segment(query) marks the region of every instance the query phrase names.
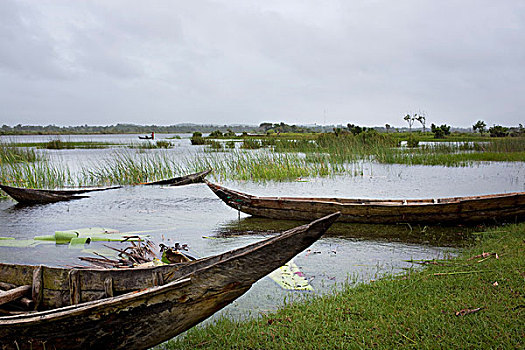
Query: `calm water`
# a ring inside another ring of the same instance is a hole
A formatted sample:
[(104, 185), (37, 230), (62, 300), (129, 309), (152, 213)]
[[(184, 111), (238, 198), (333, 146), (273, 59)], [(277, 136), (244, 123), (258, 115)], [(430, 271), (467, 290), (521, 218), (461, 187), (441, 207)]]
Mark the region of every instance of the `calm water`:
[[(92, 193), (88, 199), (30, 207), (18, 207), (13, 200), (0, 200), (0, 236), (30, 239), (37, 235), (50, 235), (55, 231), (94, 227), (112, 228), (124, 232), (143, 232), (149, 234), (154, 243), (187, 243), (195, 255), (205, 256), (222, 252), (251, 243), (300, 223), (275, 221), (250, 217), (225, 206), (203, 183), (180, 187), (126, 187), (116, 190)], [(336, 224), (325, 236), (311, 247), (311, 251), (299, 254), (294, 260), (308, 279), (316, 292), (325, 292), (347, 280), (368, 281), (386, 273), (397, 273), (414, 266), (405, 260), (441, 258), (456, 251), (455, 247), (471, 228), (457, 227), (448, 228), (399, 225), (392, 226)], [(519, 191), (525, 191), (525, 168), (522, 163), (486, 163), (478, 166), (454, 168), (392, 165), (369, 163), (362, 165), (363, 176), (341, 176), (323, 179), (305, 179), (299, 182), (272, 182), (263, 184), (231, 181), (221, 183), (226, 186), (257, 195), (296, 195), (383, 198), (418, 198), (471, 195)], [(281, 305), (284, 297), (293, 298), (312, 294), (312, 292), (289, 292), (283, 290), (269, 278), (263, 278), (244, 296), (223, 311), (236, 317), (271, 310)], [(70, 248), (66, 245), (47, 244), (29, 248), (0, 248), (0, 261), (63, 266), (79, 264), (78, 256), (89, 256), (89, 252)], [(46, 151), (55, 159), (72, 167), (97, 161), (111, 154), (112, 149), (82, 150)], [(83, 136), (60, 137), (64, 140), (117, 142), (125, 144), (138, 141), (137, 135), (91, 135)], [(182, 156), (191, 152), (200, 152), (202, 148), (190, 146), (187, 134), (181, 140), (173, 140), (175, 147), (167, 151)], [(7, 138), (22, 142), (48, 141), (53, 138), (48, 136)], [(85, 248), (104, 249), (103, 244), (92, 243)]]

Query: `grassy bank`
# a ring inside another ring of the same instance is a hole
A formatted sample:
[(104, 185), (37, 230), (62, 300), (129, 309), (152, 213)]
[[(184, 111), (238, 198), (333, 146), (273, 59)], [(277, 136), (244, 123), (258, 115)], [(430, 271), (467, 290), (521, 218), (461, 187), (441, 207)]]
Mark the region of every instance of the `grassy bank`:
[(286, 305), (277, 312), (244, 322), (233, 321), (223, 318), (205, 327), (196, 327), (179, 339), (164, 344), (159, 348), (172, 349), (308, 349), (409, 348), (522, 348), (525, 344), (525, 255), (525, 224), (498, 227), (478, 234), (479, 240), (476, 245), (465, 250), (460, 257), (449, 260), (429, 262), (423, 270), (412, 270), (401, 276), (393, 276), (367, 284), (355, 286), (347, 285), (339, 291), (323, 297), (313, 297), (306, 301)]

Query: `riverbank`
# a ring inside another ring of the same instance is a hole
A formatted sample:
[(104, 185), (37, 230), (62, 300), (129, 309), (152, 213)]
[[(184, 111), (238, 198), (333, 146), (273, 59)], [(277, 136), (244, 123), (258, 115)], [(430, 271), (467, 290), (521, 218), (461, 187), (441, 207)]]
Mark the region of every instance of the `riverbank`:
[(243, 322), (223, 318), (204, 327), (195, 327), (184, 336), (158, 347), (164, 349), (319, 349), (380, 348), (520, 348), (525, 345), (525, 325), (523, 321), (525, 314), (525, 223), (497, 227), (477, 234), (478, 238), (476, 245), (464, 250), (459, 257), (448, 260), (420, 262), (425, 265), (424, 269), (414, 269), (401, 276), (393, 276), (369, 283), (356, 286), (346, 285), (340, 290), (326, 296), (309, 298), (306, 302), (289, 303), (276, 312)]

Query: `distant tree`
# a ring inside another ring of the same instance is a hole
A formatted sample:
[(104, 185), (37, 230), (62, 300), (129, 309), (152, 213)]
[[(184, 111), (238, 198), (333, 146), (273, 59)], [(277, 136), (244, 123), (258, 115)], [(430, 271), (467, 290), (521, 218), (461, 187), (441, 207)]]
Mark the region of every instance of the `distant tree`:
[(444, 124), (440, 126), (436, 126), (436, 125), (432, 123), (431, 126), (431, 131), (434, 135), (434, 138), (439, 139), (445, 138), (445, 136), (450, 134), (450, 126), (448, 126), (445, 124)]
[(223, 136), (226, 137), (235, 137), (236, 135), (236, 133), (232, 131), (232, 130), (228, 128), (226, 132), (225, 132)]
[(389, 132), (391, 128), (390, 124), (385, 124), (385, 128), (387, 133)]
[(272, 128), (273, 126), (273, 124), (272, 123), (268, 123), (264, 122), (266, 123), (261, 123), (259, 126), (259, 128), (264, 129), (262, 130), (266, 131)]
[(211, 132), (209, 136), (211, 138), (215, 138), (222, 137), (223, 135), (223, 133), (219, 130), (215, 130)]
[(414, 116), (417, 121), (422, 124), (423, 130), (423, 134), (426, 130), (426, 126), (425, 128), (426, 122), (426, 117), (424, 112), (420, 112), (419, 115), (415, 114)]
[(509, 128), (498, 125), (494, 125), (494, 126), (489, 128), (490, 137), (504, 137), (508, 136), (508, 129)]
[(406, 114), (404, 118), (403, 119), (408, 123), (409, 127), (409, 131), (411, 132), (411, 130), (412, 126), (416, 119), (415, 116), (411, 116), (410, 114)]
[(348, 129), (353, 135), (357, 135), (365, 131), (366, 131), (366, 127), (361, 127), (357, 125), (351, 124), (350, 123), (346, 125)]
[(482, 137), (485, 130), (486, 126), (485, 122), (481, 120), (478, 120), (473, 126), (473, 130), (474, 132), (479, 131)]

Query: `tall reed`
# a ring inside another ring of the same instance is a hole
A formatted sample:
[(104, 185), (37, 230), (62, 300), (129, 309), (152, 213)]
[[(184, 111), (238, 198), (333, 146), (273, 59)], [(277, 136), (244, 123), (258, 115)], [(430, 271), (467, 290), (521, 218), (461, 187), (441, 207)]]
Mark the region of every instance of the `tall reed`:
[(17, 147), (15, 144), (7, 143), (0, 140), (0, 166), (8, 164), (12, 164), (20, 162), (34, 162), (42, 159), (42, 156), (37, 153), (34, 149)]
[(75, 184), (75, 179), (69, 168), (61, 164), (52, 164), (48, 159), (36, 162), (29, 163), (27, 162), (20, 162), (7, 165), (0, 167), (0, 182), (14, 186), (32, 188), (57, 188)]

